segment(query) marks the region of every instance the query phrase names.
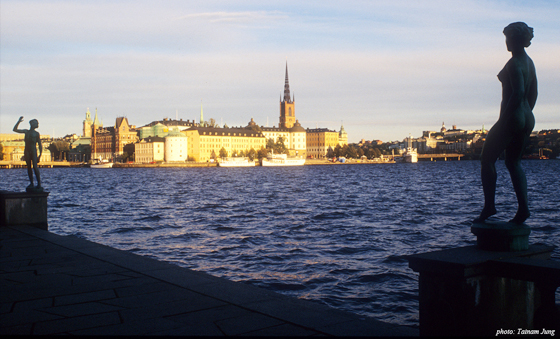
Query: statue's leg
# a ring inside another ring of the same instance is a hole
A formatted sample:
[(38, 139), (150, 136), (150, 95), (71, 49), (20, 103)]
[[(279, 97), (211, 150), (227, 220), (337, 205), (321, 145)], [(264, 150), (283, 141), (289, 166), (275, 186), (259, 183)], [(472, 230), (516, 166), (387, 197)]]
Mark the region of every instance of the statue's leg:
[(28, 175), (30, 183), (31, 184), (27, 187), (29, 188), (33, 188), (34, 187), (33, 182), (33, 173), (31, 161), (30, 159), (26, 158), (26, 163)]
[(37, 182), (37, 188), (41, 188), (41, 184), (39, 168), (38, 167), (37, 159), (38, 158), (34, 157), (33, 162), (33, 167), (35, 175)]
[(506, 150), (506, 156), (505, 163), (510, 175), (518, 203), (518, 209), (514, 218), (510, 222), (522, 224), (530, 215), (528, 204), (527, 183), (526, 177), (521, 165), (521, 160), (524, 149), (528, 141), (528, 136), (524, 135), (519, 135), (518, 137), (514, 138)]
[(506, 146), (507, 136), (502, 131), (497, 123), (489, 132), (486, 139), (481, 156), (481, 177), (484, 195), (484, 206), (479, 216), (473, 222), (482, 222), (491, 216), (497, 213), (495, 206), (495, 198), (497, 175), (495, 165), (495, 163), (500, 155), (504, 150)]

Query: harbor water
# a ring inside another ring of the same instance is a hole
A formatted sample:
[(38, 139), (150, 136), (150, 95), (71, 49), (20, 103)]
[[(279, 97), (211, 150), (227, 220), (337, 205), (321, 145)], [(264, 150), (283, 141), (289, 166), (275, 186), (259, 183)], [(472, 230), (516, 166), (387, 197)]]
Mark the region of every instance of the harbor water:
[[(405, 255), (475, 244), (477, 239), (470, 231), (471, 221), (483, 207), (479, 161), (439, 161), (410, 164), (368, 164), (325, 166), (218, 168), (138, 168), (116, 169), (64, 168), (41, 169), (43, 185), (49, 193), (49, 230), (60, 235), (75, 235), (92, 241), (267, 289), (291, 296), (317, 301), (339, 309), (402, 325), (418, 326), (418, 276), (409, 267)], [(523, 161), (528, 180), (531, 216), (526, 223), (532, 228), (530, 242), (558, 246), (560, 238), (560, 160), (536, 161)], [(498, 161), (497, 220), (508, 220), (515, 214), (516, 200), (507, 171), (502, 161)], [(28, 183), (26, 169), (0, 169), (0, 190), (24, 191)], [(556, 248), (552, 258), (560, 261), (560, 251)]]

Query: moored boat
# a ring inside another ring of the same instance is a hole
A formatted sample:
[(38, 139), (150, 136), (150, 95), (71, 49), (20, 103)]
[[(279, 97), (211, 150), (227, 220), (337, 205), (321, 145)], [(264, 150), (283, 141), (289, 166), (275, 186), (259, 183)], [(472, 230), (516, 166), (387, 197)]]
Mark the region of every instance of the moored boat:
[(278, 154), (268, 153), (266, 160), (264, 157), (261, 162), (261, 165), (266, 167), (277, 166), (300, 166), (305, 164), (305, 158), (299, 157), (289, 157), (285, 154)]
[(231, 158), (227, 158), (218, 162), (218, 166), (223, 167), (251, 167), (255, 166), (255, 162), (254, 161), (250, 161), (248, 158), (244, 157), (235, 157)]
[(411, 138), (409, 134), (408, 142), (408, 146), (404, 154), (403, 155), (403, 161), (407, 163), (416, 163), (418, 162), (418, 158), (417, 149), (412, 147)]
[(113, 162), (109, 162), (108, 160), (102, 160), (100, 159), (99, 161), (90, 165), (90, 168), (112, 168), (113, 166)]

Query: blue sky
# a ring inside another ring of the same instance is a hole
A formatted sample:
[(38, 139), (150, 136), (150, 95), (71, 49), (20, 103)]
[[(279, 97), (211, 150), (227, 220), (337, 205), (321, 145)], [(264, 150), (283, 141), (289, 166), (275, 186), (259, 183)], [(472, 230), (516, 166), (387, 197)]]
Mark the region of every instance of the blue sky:
[(116, 117), (126, 116), (131, 124), (139, 126), (165, 118), (199, 119), (202, 101), (205, 117), (234, 126), (245, 126), (253, 117), (259, 125), (278, 126), (280, 96), (283, 91), (285, 66), (288, 61), (290, 85), (296, 104), (296, 116), (305, 128), (325, 127), (338, 130), (343, 122), (351, 143), (362, 139), (401, 140), (410, 134), (418, 138), (424, 130), (439, 130), (442, 123), (464, 129), (489, 128), (498, 118), (502, 87), (496, 76), (510, 56), (505, 47), (502, 28), (513, 21), (524, 21), (535, 30), (535, 38), (527, 51), (536, 65), (539, 84), (539, 97), (534, 111), (537, 123), (534, 130), (560, 128), (560, 2), (556, 1), (288, 1), (19, 1), (0, 0), (0, 133), (10, 133), (19, 116), (39, 119), (41, 133), (59, 137), (72, 133), (80, 134), (87, 107), (94, 114), (95, 108), (106, 126), (113, 125)]

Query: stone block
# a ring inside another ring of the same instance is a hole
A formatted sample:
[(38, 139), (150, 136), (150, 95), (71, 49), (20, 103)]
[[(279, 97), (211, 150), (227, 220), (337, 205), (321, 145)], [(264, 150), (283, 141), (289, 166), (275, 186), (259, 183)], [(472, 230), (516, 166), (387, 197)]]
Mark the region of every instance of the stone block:
[(47, 211), (47, 199), (49, 192), (34, 193), (22, 192), (16, 192), (0, 191), (0, 226), (28, 225), (39, 228), (44, 230), (48, 230)]

